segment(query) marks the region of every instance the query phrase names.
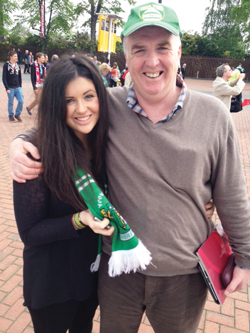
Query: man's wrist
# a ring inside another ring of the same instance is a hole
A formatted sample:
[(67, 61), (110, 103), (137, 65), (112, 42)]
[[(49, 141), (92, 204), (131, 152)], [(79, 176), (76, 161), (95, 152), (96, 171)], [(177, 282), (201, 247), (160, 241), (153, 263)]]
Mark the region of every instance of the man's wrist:
[(20, 138), (21, 139), (24, 141), (30, 142), (30, 137), (28, 135), (24, 134), (19, 134), (21, 135), (17, 135), (13, 140)]

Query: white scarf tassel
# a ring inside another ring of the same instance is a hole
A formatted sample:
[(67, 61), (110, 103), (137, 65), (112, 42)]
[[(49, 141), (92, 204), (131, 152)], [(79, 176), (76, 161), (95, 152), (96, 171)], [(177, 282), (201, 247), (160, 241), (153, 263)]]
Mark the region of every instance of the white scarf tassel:
[(150, 264), (152, 259), (150, 251), (146, 248), (140, 240), (136, 248), (129, 250), (122, 250), (113, 252), (109, 261), (109, 276), (114, 277), (123, 273), (130, 273), (131, 271), (135, 272), (138, 270), (145, 270), (146, 266)]

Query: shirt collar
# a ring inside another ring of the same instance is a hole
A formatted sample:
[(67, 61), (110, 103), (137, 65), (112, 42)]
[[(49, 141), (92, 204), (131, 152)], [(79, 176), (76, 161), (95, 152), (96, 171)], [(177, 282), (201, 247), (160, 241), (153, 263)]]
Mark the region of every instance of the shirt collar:
[[(183, 108), (183, 104), (186, 97), (187, 91), (187, 87), (184, 81), (181, 76), (177, 74), (176, 83), (177, 86), (181, 88), (180, 96), (179, 96), (178, 100), (173, 109), (171, 113), (161, 119), (158, 123), (160, 123), (168, 121), (172, 118), (174, 114)], [(147, 114), (145, 113), (139, 104), (137, 99), (135, 90), (133, 84), (129, 90), (127, 98), (127, 103), (128, 107), (132, 109), (135, 112), (147, 118), (148, 118)]]

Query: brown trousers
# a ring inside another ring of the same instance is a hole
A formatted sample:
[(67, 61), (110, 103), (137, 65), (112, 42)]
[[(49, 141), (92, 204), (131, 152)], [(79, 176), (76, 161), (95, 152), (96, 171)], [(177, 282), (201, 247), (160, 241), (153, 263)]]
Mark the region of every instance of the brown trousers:
[(35, 94), (35, 100), (28, 106), (26, 107), (30, 110), (31, 110), (40, 102), (42, 90), (42, 87), (38, 87)]
[(207, 288), (203, 279), (200, 273), (194, 274), (169, 277), (159, 277), (149, 276), (139, 273), (123, 274), (114, 278), (108, 277), (108, 264), (109, 256), (103, 253), (99, 273), (99, 299), (101, 315), (101, 333), (136, 333), (138, 331), (142, 317), (145, 312), (152, 327), (156, 333), (196, 333), (205, 303), (207, 294)]

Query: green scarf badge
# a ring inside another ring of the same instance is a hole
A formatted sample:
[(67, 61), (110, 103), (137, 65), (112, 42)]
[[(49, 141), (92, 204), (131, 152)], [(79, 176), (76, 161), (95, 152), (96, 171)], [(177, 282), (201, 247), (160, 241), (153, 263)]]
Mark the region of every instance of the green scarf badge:
[[(111, 257), (109, 261), (109, 275), (112, 277), (125, 273), (135, 272), (138, 270), (145, 270), (147, 265), (151, 264), (151, 254), (141, 241), (137, 238), (124, 219), (117, 211), (108, 200), (91, 176), (84, 171), (85, 170), (78, 169), (74, 178), (77, 189), (92, 214), (101, 221), (105, 217), (110, 220), (110, 225), (114, 226), (114, 231), (112, 243), (112, 250)], [(99, 243), (98, 254), (95, 262), (91, 266), (91, 271), (97, 271), (99, 267), (101, 252), (101, 235)]]

